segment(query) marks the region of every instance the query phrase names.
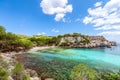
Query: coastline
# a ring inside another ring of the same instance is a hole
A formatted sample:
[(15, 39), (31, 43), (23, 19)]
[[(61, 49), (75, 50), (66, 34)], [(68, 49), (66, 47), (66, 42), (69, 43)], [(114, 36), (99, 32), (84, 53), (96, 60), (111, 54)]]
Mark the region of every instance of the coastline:
[[(48, 60), (48, 62), (41, 59), (43, 59), (45, 58), (46, 60), (48, 58), (49, 60), (49, 57), (44, 57), (42, 58), (42, 56), (40, 57), (38, 57), (40, 59), (36, 59), (38, 58), (36, 57), (32, 56), (34, 57), (28, 55), (32, 55), (30, 54), (25, 54), (29, 56), (19, 55), (18, 54), (18, 59), (19, 59), (21, 63), (22, 61), (25, 65), (27, 69), (28, 68), (35, 70), (40, 76), (42, 73), (42, 69), (43, 71), (45, 68), (45, 72), (44, 70), (43, 72), (48, 73), (46, 72), (53, 73), (48, 71), (51, 70), (51, 66), (59, 65), (63, 67), (63, 65), (66, 64), (69, 62), (66, 63), (66, 60), (64, 64), (64, 61), (64, 59), (62, 62), (62, 59), (57, 58), (59, 59), (54, 59), (54, 60), (49, 62)], [(32, 63), (32, 65), (28, 65), (24, 63), (27, 63), (25, 62)], [(42, 46), (42, 50), (43, 49), (47, 49), (49, 47), (45, 48), (47, 47), (43, 48)], [(112, 65), (108, 65), (106, 62), (105, 65), (111, 66)], [(93, 57), (95, 56), (90, 53), (91, 55), (89, 56), (93, 56)], [(37, 50), (41, 49), (41, 48), (38, 47)], [(101, 61), (99, 62), (101, 62), (100, 65), (102, 64), (104, 66)], [(73, 63), (76, 63), (74, 62), (70, 64), (73, 65)], [(92, 65), (95, 63), (98, 63), (96, 62), (95, 61)], [(94, 53), (97, 54), (99, 55), (99, 53)], [(84, 55), (83, 53), (82, 57)], [(61, 67), (58, 68), (61, 69)], [(90, 52), (92, 51), (91, 49)], [(102, 71), (102, 66), (101, 69)], [(62, 53), (64, 53), (63, 51)], [(80, 52), (76, 52), (78, 53)], [(75, 54), (77, 55), (79, 54)], [(39, 64), (39, 68), (38, 66)], [(71, 55), (71, 52), (70, 53)], [(44, 56), (44, 53), (43, 54)], [(63, 64), (60, 64), (61, 63)]]
[(14, 52), (6, 52), (4, 53), (0, 52), (0, 56), (2, 56), (5, 60), (5, 61), (9, 62), (7, 61), (11, 61), (9, 60), (14, 58), (16, 54), (23, 54), (33, 52), (40, 50), (52, 48), (56, 48), (56, 46), (42, 46), (40, 47), (34, 47), (27, 51)]
[[(15, 51), (11, 52), (0, 52), (0, 55), (3, 56), (15, 56), (17, 54), (23, 54), (33, 52), (35, 52), (39, 50), (48, 49), (53, 48), (57, 48), (58, 46), (35, 46), (37, 47), (32, 47), (32, 48), (26, 51), (22, 51), (16, 52)], [(59, 48), (99, 48), (97, 47), (72, 47), (66, 46), (62, 47), (60, 45)], [(114, 45), (110, 45), (113, 46), (118, 46), (118, 44)], [(106, 48), (110, 48), (112, 47), (108, 47)]]
[[(4, 57), (6, 56), (7, 57), (13, 56), (12, 57), (16, 55), (17, 54), (23, 54), (28, 53), (35, 52), (39, 50), (48, 49), (53, 48), (57, 48), (59, 46), (35, 46), (37, 47), (32, 47), (32, 48), (26, 51), (22, 51), (16, 52), (15, 51), (11, 52), (0, 52), (0, 55)], [(62, 48), (99, 48), (97, 47), (71, 47), (68, 46), (64, 47), (59, 47)], [(117, 45), (111, 45), (114, 46), (119, 46)], [(112, 47), (108, 47), (106, 48), (110, 48)]]
[(5, 53), (1, 52), (0, 51), (0, 55), (3, 57), (7, 57), (5, 58), (10, 57), (11, 57), (11, 58), (17, 54), (23, 54), (33, 52), (40, 50), (52, 48), (56, 48), (56, 46), (43, 46), (39, 47), (34, 47), (28, 50), (29, 51), (25, 51), (13, 52), (3, 52)]
[[(24, 67), (23, 69), (25, 70), (23, 70), (24, 72), (24, 73), (29, 75), (30, 76), (30, 80), (41, 80), (41, 78), (40, 78), (35, 70), (29, 68), (25, 68), (25, 66), (25, 65), (18, 60), (17, 59), (18, 56), (15, 55), (23, 55), (27, 52), (25, 51), (26, 52), (20, 51), (22, 52), (12, 52), (0, 53), (1, 61), (2, 59), (5, 63), (6, 61), (6, 64), (9, 64), (8, 67), (7, 71), (11, 74), (12, 71), (15, 67), (16, 62), (17, 63), (21, 63)], [(9, 77), (8, 77), (10, 80), (14, 80), (12, 76), (13, 75), (9, 75)]]
[[(15, 61), (22, 62), (23, 59), (24, 62), (24, 58), (23, 58), (26, 53), (37, 52), (35, 51), (46, 49), (55, 48), (58, 46), (42, 46), (38, 47), (34, 47), (27, 51), (13, 52), (0, 53), (1, 56), (2, 54), (3, 59), (9, 63), (14, 63)], [(33, 67), (28, 67), (29, 66), (25, 67), (25, 70), (30, 69), (31, 70), (35, 70), (31, 68)], [(10, 66), (10, 70), (14, 68), (14, 66)], [(33, 79), (38, 80), (40, 79), (36, 79), (31, 77), (31, 80), (35, 80)], [(20, 58), (19, 54), (22, 55)], [(63, 46), (62, 48), (64, 48)], [(20, 59), (21, 61), (19, 61)], [(32, 66), (34, 67), (36, 66)], [(17, 55), (18, 55), (18, 56), (17, 57)], [(25, 59), (26, 59), (26, 58), (25, 57)], [(29, 58), (28, 57), (28, 59), (29, 59)], [(24, 65), (24, 64), (23, 63), (23, 65)], [(36, 70), (36, 72), (37, 72), (37, 71)], [(36, 76), (36, 78), (37, 78), (37, 77)]]
[(27, 53), (34, 52), (40, 50), (52, 48), (56, 48), (58, 46), (42, 46), (40, 47), (34, 47), (27, 51)]
[[(4, 58), (4, 61), (8, 62), (9, 63), (14, 61), (16, 61), (16, 55), (23, 54), (23, 55), (27, 53), (35, 53), (36, 51), (43, 50), (43, 49), (57, 48), (58, 46), (40, 46), (40, 47), (34, 47), (28, 50), (28, 51), (20, 51), (20, 52), (5, 52), (5, 53), (0, 52), (0, 56)], [(75, 48), (75, 47), (60, 47), (60, 48)], [(116, 45), (117, 47), (118, 45)], [(110, 48), (112, 48), (110, 47)], [(76, 48), (77, 48), (77, 47)], [(83, 48), (83, 47), (82, 47)]]

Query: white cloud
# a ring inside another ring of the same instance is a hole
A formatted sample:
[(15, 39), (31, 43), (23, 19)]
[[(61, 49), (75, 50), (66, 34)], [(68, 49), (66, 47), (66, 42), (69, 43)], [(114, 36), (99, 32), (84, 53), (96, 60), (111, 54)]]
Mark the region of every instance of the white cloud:
[(107, 32), (103, 32), (98, 35), (111, 35), (111, 36), (115, 35), (119, 35), (120, 37), (120, 31), (105, 31)]
[(66, 14), (67, 13), (71, 13), (73, 9), (71, 4), (68, 4), (68, 0), (42, 0), (40, 4), (40, 6), (42, 9), (43, 13), (50, 15), (55, 15), (55, 18), (53, 18), (57, 21), (64, 20), (64, 18)]
[(36, 35), (45, 35), (47, 33), (43, 32), (41, 32)]
[(97, 3), (93, 5), (96, 7), (98, 7), (102, 5), (102, 2), (97, 2)]
[(91, 18), (89, 17), (85, 17), (83, 21), (83, 23), (87, 24), (92, 21), (92, 16)]
[[(84, 18), (83, 23), (87, 24), (91, 23), (89, 24), (93, 24), (96, 30), (108, 30), (112, 29), (117, 30), (119, 29), (120, 31), (120, 0), (111, 0), (107, 2), (104, 6), (100, 5), (99, 6), (100, 7), (89, 8), (88, 11), (89, 15)], [(97, 4), (98, 7), (98, 2), (99, 3), (98, 1), (95, 5)]]
[[(120, 36), (119, 38), (120, 34), (120, 0), (110, 0), (104, 5), (103, 6), (102, 1), (101, 3), (97, 2), (96, 5), (95, 3), (93, 8), (89, 8), (88, 11), (88, 16), (87, 16), (83, 19), (83, 23), (86, 24), (91, 24), (93, 25), (95, 30), (99, 30), (103, 32), (99, 34), (102, 35), (106, 36), (104, 37), (111, 39), (109, 40), (114, 40), (118, 42), (119, 41), (120, 43)], [(111, 31), (112, 29), (112, 33)]]
[(115, 41), (119, 43), (120, 43), (120, 37), (119, 39), (120, 35), (120, 31), (107, 31), (105, 32), (100, 33), (97, 35), (101, 35), (105, 36), (108, 40)]
[(59, 30), (53, 29), (52, 28), (51, 32), (57, 33), (61, 32)]
[(61, 21), (59, 20), (64, 19), (65, 14), (56, 14), (55, 20), (57, 21)]

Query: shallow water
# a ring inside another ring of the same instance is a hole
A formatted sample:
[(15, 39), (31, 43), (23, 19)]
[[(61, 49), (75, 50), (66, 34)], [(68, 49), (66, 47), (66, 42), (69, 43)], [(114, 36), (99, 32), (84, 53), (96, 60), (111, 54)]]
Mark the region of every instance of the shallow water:
[[(27, 56), (32, 57), (32, 60), (31, 61), (27, 61), (26, 59), (26, 63), (29, 62), (29, 66), (31, 65), (35, 65), (39, 67), (40, 69), (44, 69), (41, 71), (46, 74), (47, 74), (47, 77), (49, 74), (51, 78), (52, 77), (58, 76), (64, 73), (67, 76), (69, 76), (70, 72), (73, 67), (74, 66), (80, 64), (84, 64), (89, 67), (100, 71), (101, 70), (108, 71), (112, 71), (117, 72), (120, 68), (120, 46), (114, 46), (116, 47), (108, 48), (100, 48), (88, 49), (80, 48), (74, 49), (76, 48), (72, 49), (67, 49), (59, 48), (47, 49), (35, 52), (34, 52), (31, 54), (27, 54)], [(56, 76), (52, 76), (53, 74)], [(51, 73), (52, 75), (50, 75)]]
[(45, 60), (50, 60), (54, 58), (60, 58), (66, 60), (66, 59), (71, 60), (73, 60), (82, 62), (87, 61), (86, 65), (87, 64), (88, 64), (92, 66), (93, 65), (94, 65), (93, 68), (102, 66), (102, 68), (106, 69), (104, 68), (108, 69), (108, 65), (110, 69), (113, 70), (114, 70), (115, 67), (117, 70), (118, 66), (120, 69), (120, 46), (116, 46), (118, 47), (107, 48), (103, 48), (89, 49), (82, 49), (84, 48), (80, 49), (81, 48), (73, 49), (65, 49), (59, 48), (49, 49), (41, 51), (38, 51), (36, 54), (45, 58), (47, 59)]

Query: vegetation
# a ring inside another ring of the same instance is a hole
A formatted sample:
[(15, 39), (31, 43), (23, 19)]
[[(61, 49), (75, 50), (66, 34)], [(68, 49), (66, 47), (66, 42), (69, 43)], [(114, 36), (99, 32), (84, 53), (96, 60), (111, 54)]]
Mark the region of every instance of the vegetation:
[[(30, 77), (28, 73), (26, 73), (26, 71), (24, 69), (23, 65), (20, 63), (18, 63), (14, 62), (16, 63), (12, 62), (13, 63), (9, 62), (11, 63), (5, 61), (3, 57), (0, 56), (0, 80), (11, 80), (10, 77), (14, 80), (30, 80)], [(9, 67), (14, 66), (13, 69)]]
[(97, 74), (95, 70), (89, 68), (82, 64), (79, 65), (74, 67), (71, 73), (70, 78), (72, 80), (95, 80)]
[(18, 62), (15, 66), (15, 67), (12, 72), (14, 72), (12, 73), (17, 75), (23, 73), (20, 71), (23, 71), (23, 65), (19, 63)]
[(8, 80), (8, 76), (9, 76), (8, 72), (1, 66), (0, 67), (0, 80)]
[(38, 36), (34, 36), (29, 39), (29, 40), (35, 44), (37, 46), (46, 46), (46, 45), (50, 46), (59, 44), (60, 40), (60, 39), (56, 37), (44, 36), (40, 35)]
[(112, 72), (103, 72), (99, 73), (99, 76), (97, 78), (97, 80), (120, 80), (120, 72), (116, 73)]
[[(64, 47), (70, 47), (72, 45), (83, 45), (88, 44), (90, 43), (89, 39), (87, 35), (83, 35), (78, 33), (69, 34), (54, 36), (49, 36), (35, 35), (31, 37), (23, 35), (15, 34), (10, 32), (6, 32), (6, 29), (2, 26), (0, 26), (0, 52), (18, 51), (24, 50), (23, 51), (30, 49), (34, 46), (52, 46), (52, 45)], [(52, 63), (45, 62), (45, 63), (41, 61), (42, 64), (39, 65), (47, 65), (47, 68), (43, 67), (45, 68), (41, 67), (40, 71), (41, 70), (47, 71), (43, 73), (39, 73), (41, 76), (46, 77), (51, 77), (57, 80), (91, 80), (120, 80), (120, 72), (116, 73), (112, 72), (98, 72), (82, 64), (79, 65), (74, 67), (71, 73), (71, 75), (70, 72), (69, 70), (68, 72), (68, 68), (71, 68), (72, 70), (72, 66), (76, 64), (74, 63), (70, 64), (69, 67), (66, 68), (67, 64), (64, 64), (62, 62), (62, 60), (59, 60), (59, 63), (56, 62), (56, 58)], [(22, 64), (20, 63), (15, 64), (15, 65), (14, 69), (10, 72), (8, 71), (9, 65), (7, 62), (3, 61), (2, 57), (0, 55), (0, 80), (9, 80), (10, 73), (13, 75), (11, 77), (15, 80), (30, 80), (30, 76), (27, 74), (26, 73)], [(65, 38), (68, 37), (73, 37), (75, 40), (75, 42), (71, 42), (67, 40), (64, 41), (66, 42), (61, 42), (61, 38)], [(65, 70), (64, 71), (60, 71), (62, 70), (57, 68), (60, 67)], [(80, 42), (78, 39), (79, 36), (82, 40)], [(62, 64), (64, 65), (60, 66), (55, 64)], [(54, 69), (52, 70), (52, 72), (50, 68)], [(67, 76), (70, 75), (70, 76), (70, 78)], [(52, 64), (53, 66), (50, 65)], [(64, 74), (66, 75), (63, 75)]]
[(70, 79), (73, 80), (120, 80), (120, 72), (116, 73), (112, 72), (96, 72), (95, 70), (91, 69), (86, 66), (82, 64), (79, 65), (74, 67), (70, 75)]
[(18, 63), (14, 66), (16, 67), (12, 70), (13, 74), (12, 75), (13, 79), (18, 80), (30, 80), (30, 78), (26, 73), (25, 75), (24, 69), (22, 64)]
[(90, 43), (90, 39), (89, 41), (88, 36), (84, 35), (81, 35), (81, 37), (85, 40), (81, 41), (81, 43), (86, 44)]
[[(41, 80), (45, 80), (47, 78), (53, 78), (55, 80), (70, 80), (69, 77), (71, 71), (73, 66), (77, 65), (78, 63), (79, 62), (75, 62), (72, 60), (66, 60), (68, 59), (64, 60), (59, 58), (52, 58), (52, 61), (44, 60), (46, 59), (41, 56), (37, 57), (33, 56), (32, 55), (33, 54), (29, 54), (32, 56), (27, 57), (29, 58), (27, 59), (31, 59), (34, 64), (25, 64), (25, 66), (29, 66), (31, 70), (32, 69), (35, 70), (41, 78)], [(26, 60), (26, 62), (31, 62), (28, 60)], [(25, 57), (23, 56), (21, 55), (21, 57)], [(36, 58), (33, 58), (34, 57)], [(41, 64), (38, 64), (39, 63)]]
[(29, 48), (33, 47), (33, 43), (27, 38), (23, 38), (17, 35), (10, 32), (6, 32), (4, 27), (0, 26), (0, 50), (1, 52), (5, 52), (8, 51), (6, 52), (11, 51), (17, 51), (31, 49)]
[[(82, 35), (78, 33), (69, 34), (54, 36), (49, 36), (35, 35), (31, 36), (33, 37), (18, 34), (14, 34), (10, 32), (6, 32), (6, 29), (2, 26), (0, 26), (0, 52), (4, 52), (15, 51), (19, 51), (23, 50), (24, 51), (29, 49), (33, 47), (34, 46), (52, 46), (52, 45), (65, 47), (66, 46), (71, 46), (73, 43), (67, 41), (62, 43), (59, 42), (61, 42), (61, 38), (68, 37), (74, 37), (76, 39), (75, 44), (78, 44), (79, 42), (79, 46), (81, 44), (88, 44), (89, 42), (89, 40), (86, 35)], [(78, 37), (84, 38), (83, 39), (82, 41), (78, 41), (77, 38)]]
[(49, 45), (47, 46), (56, 45), (57, 46), (59, 44), (60, 40), (60, 38), (58, 37), (45, 36), (39, 35), (35, 35), (31, 37), (26, 36), (24, 35), (14, 34), (10, 32), (6, 32), (6, 29), (2, 26), (0, 26), (0, 52), (4, 52), (15, 51), (27, 50), (33, 47), (34, 46), (44, 46)]

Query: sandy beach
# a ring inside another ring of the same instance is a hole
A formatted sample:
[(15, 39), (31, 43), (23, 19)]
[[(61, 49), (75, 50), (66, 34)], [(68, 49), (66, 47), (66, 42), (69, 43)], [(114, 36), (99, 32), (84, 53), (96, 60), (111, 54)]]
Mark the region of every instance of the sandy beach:
[(44, 49), (55, 48), (57, 46), (43, 46), (39, 47), (34, 47), (27, 52), (33, 52)]
[(0, 54), (5, 60), (5, 61), (9, 62), (12, 58), (13, 56), (17, 54), (21, 54), (33, 52), (44, 49), (55, 48), (57, 46), (42, 46), (40, 47), (34, 47), (26, 52), (20, 51), (22, 52), (12, 52), (0, 53)]

